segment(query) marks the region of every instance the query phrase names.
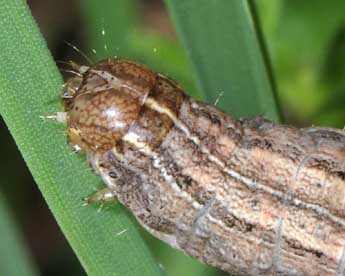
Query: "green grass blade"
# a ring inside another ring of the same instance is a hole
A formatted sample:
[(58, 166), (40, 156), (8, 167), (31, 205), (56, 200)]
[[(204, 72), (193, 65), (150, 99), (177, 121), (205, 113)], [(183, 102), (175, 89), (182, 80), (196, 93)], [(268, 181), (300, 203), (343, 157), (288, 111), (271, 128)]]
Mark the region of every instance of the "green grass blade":
[(23, 276), (21, 275), (32, 276), (39, 275), (35, 266), (34, 266), (22, 241), (20, 235), (11, 215), (10, 212), (5, 204), (5, 200), (1, 193), (0, 194), (0, 259), (0, 275)]
[[(95, 185), (100, 185), (100, 181), (89, 169), (83, 157), (73, 156), (66, 142), (65, 127), (51, 122), (45, 122), (38, 117), (62, 109), (59, 97), (62, 81), (48, 50), (23, 0), (12, 0), (3, 2), (0, 11), (0, 42), (2, 50), (0, 54), (0, 111), (37, 183), (50, 208), (71, 245), (89, 275), (160, 275), (161, 271), (156, 264), (133, 223), (133, 219), (126, 214), (121, 206), (110, 207), (103, 211), (97, 212), (95, 207), (82, 207), (81, 198), (93, 192)], [(123, 230), (127, 231), (121, 235), (115, 235)]]
[(168, 7), (180, 39), (191, 61), (194, 71), (194, 75), (200, 90), (203, 92), (208, 102), (214, 102), (221, 92), (223, 94), (218, 106), (235, 116), (254, 116), (260, 114), (275, 120), (279, 119), (272, 87), (260, 45), (251, 10), (247, 1), (238, 1), (220, 0), (216, 1), (200, 0), (181, 1), (175, 0), (165, 0)]

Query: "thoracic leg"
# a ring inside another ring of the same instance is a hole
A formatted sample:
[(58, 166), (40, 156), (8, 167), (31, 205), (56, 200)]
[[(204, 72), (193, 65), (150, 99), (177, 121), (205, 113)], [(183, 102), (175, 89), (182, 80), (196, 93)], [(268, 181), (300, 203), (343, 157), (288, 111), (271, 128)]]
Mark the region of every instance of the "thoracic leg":
[(56, 113), (40, 116), (42, 119), (46, 119), (55, 121), (59, 122), (64, 123), (66, 122), (67, 114), (66, 112), (56, 112)]
[(101, 189), (87, 197), (83, 198), (85, 205), (88, 205), (94, 203), (99, 203), (114, 202), (117, 200), (116, 196), (112, 190), (107, 187), (102, 189)]

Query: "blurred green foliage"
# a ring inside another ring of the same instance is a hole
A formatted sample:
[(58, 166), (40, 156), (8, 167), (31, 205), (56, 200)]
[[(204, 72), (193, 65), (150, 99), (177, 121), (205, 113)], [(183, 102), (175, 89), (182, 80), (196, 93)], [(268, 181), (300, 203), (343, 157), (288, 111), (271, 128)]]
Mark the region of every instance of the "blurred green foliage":
[(325, 125), (343, 128), (345, 120), (345, 15), (345, 1), (339, 0), (330, 1), (316, 0), (290, 0), (264, 1), (256, 0), (255, 3), (258, 8), (258, 12), (265, 36), (274, 70), (279, 92), (279, 97), (287, 115), (291, 120), (302, 125)]

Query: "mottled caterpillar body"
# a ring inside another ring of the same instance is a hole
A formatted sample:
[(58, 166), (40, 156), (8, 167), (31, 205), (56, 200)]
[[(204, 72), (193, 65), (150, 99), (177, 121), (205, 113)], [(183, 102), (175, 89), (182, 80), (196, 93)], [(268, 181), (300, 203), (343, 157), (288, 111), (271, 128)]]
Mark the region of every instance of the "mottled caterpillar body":
[(85, 151), (89, 161), (95, 172), (101, 176), (108, 188), (92, 197), (88, 201), (105, 200), (114, 196), (133, 213), (143, 227), (153, 235), (174, 247), (203, 262), (237, 275), (345, 275), (345, 131), (329, 128), (308, 128), (302, 129), (276, 124), (262, 118), (236, 120), (213, 106), (196, 101), (186, 95), (178, 84), (138, 63), (121, 59), (108, 59), (89, 66), (79, 66), (72, 64), (79, 74), (66, 82), (64, 93), (65, 112), (57, 112), (55, 119), (67, 122), (69, 142)]

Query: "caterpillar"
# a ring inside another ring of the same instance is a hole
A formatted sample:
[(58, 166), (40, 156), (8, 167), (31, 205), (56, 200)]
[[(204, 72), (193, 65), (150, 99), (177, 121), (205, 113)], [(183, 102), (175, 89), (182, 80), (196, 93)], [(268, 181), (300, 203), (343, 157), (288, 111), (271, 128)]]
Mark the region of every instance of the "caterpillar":
[(90, 165), (108, 187), (87, 198), (87, 202), (104, 201), (115, 198), (128, 208), (147, 231), (177, 249), (205, 263), (236, 275), (345, 275), (345, 131), (340, 129), (311, 127), (299, 129), (291, 126), (277, 124), (261, 117), (249, 119), (234, 119), (214, 106), (199, 102), (186, 95), (177, 83), (137, 62), (115, 58), (100, 61), (90, 66), (71, 64), (78, 73), (65, 83), (63, 94), (64, 112), (58, 112), (49, 118), (67, 123), (68, 139), (75, 149), (85, 151)]

